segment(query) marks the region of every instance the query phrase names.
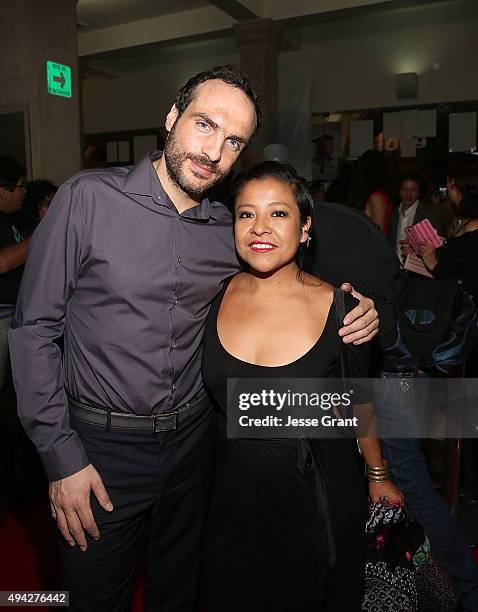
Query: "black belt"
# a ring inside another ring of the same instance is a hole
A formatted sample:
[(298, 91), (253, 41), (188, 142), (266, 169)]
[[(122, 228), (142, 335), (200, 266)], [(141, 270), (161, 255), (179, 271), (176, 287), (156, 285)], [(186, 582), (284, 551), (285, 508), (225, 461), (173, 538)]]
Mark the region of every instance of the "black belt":
[(179, 425), (187, 420), (195, 413), (209, 403), (208, 395), (202, 393), (201, 396), (189, 402), (172, 412), (149, 415), (139, 415), (120, 412), (114, 412), (103, 407), (92, 406), (68, 396), (70, 408), (70, 413), (79, 420), (92, 424), (101, 425), (105, 427), (127, 430), (142, 430), (157, 433), (167, 431), (176, 430)]

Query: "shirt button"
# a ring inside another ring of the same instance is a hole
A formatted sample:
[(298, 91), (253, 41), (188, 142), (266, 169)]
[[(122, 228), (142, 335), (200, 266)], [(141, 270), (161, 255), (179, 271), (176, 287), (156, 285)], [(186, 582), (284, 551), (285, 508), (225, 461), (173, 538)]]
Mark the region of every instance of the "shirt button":
[(174, 297), (173, 302), (175, 305), (178, 303), (179, 299), (176, 297)]
[(176, 343), (177, 342), (173, 341), (171, 343), (171, 348), (174, 349), (176, 348)]
[(181, 257), (177, 257), (177, 261), (180, 265), (181, 263)]
[(173, 384), (172, 387), (172, 391), (175, 391), (176, 389), (176, 384)]

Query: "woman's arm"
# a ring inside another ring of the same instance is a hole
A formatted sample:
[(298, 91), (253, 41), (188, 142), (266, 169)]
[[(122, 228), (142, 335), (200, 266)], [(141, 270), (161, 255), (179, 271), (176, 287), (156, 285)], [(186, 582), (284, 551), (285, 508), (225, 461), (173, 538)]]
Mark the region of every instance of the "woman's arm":
[(370, 497), (373, 501), (377, 501), (384, 496), (389, 503), (403, 503), (403, 495), (390, 480), (388, 463), (384, 460), (382, 455), (380, 441), (377, 434), (377, 420), (373, 404), (369, 403), (354, 405), (354, 416), (357, 417), (357, 425), (356, 430), (358, 443), (364, 459), (366, 466)]
[(420, 242), (419, 247), (419, 253), (424, 263), (428, 270), (432, 272), (438, 263), (438, 259), (435, 248), (429, 244), (424, 242)]
[[(378, 437), (359, 437), (358, 442), (367, 467), (367, 474), (369, 481), (369, 493), (370, 497), (373, 501), (377, 501), (383, 497), (390, 503), (396, 504), (398, 503), (402, 504), (404, 500), (403, 495), (391, 481), (388, 475), (388, 465), (384, 462), (381, 451), (380, 443)], [(383, 474), (381, 470), (374, 470), (374, 468), (383, 468)], [(371, 479), (377, 479), (377, 481), (371, 481)]]
[[(378, 501), (381, 497), (385, 497), (389, 503), (403, 503), (403, 495), (388, 478), (388, 467), (383, 460), (377, 428), (377, 419), (372, 401), (370, 392), (365, 388), (361, 388), (360, 380), (356, 380), (358, 384), (355, 395), (356, 401), (353, 407), (353, 412), (357, 422), (356, 433), (361, 452), (367, 466), (367, 474), (369, 482), (369, 494), (373, 501)], [(342, 348), (348, 352), (344, 356), (344, 376), (349, 379), (368, 379), (370, 370), (370, 352), (367, 344), (357, 346), (352, 344)], [(345, 307), (349, 308), (352, 300), (349, 295), (345, 295)], [(372, 468), (378, 468), (375, 472)]]

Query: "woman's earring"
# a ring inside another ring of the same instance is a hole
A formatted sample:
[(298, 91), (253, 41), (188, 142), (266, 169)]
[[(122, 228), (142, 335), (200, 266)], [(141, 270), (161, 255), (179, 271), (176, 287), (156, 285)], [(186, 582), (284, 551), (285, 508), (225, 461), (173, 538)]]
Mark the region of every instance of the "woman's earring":
[(307, 238), (306, 245), (307, 249), (309, 247), (311, 242), (311, 239), (310, 234)]

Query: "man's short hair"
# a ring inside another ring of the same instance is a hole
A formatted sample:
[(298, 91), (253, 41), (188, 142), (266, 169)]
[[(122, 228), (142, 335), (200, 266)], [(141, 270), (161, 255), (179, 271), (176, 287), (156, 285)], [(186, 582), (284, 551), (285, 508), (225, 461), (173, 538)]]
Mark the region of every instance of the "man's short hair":
[(401, 170), (398, 177), (397, 186), (399, 191), (405, 181), (411, 181), (416, 182), (419, 186), (420, 194), (421, 198), (426, 198), (428, 190), (428, 186), (424, 174), (419, 168), (413, 167), (406, 167)]
[(10, 190), (16, 186), (19, 180), (25, 177), (26, 171), (22, 165), (13, 158), (4, 156), (0, 156), (0, 185)]
[(236, 67), (232, 65), (221, 65), (200, 73), (191, 78), (178, 92), (175, 102), (179, 117), (183, 113), (192, 101), (199, 85), (210, 80), (221, 80), (226, 83), (241, 90), (249, 99), (253, 105), (256, 116), (256, 125), (254, 135), (261, 125), (262, 119), (262, 112), (260, 106), (260, 100), (258, 95), (254, 90), (247, 77)]

